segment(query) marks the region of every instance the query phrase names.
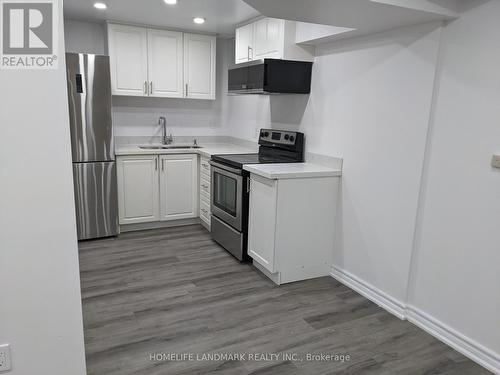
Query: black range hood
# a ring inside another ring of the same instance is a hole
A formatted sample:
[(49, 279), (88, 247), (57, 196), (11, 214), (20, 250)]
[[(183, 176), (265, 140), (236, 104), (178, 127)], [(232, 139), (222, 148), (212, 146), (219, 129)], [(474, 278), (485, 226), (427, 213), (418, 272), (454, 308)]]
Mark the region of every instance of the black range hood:
[(277, 94), (281, 93), (298, 94), (306, 94), (310, 93), (312, 62), (297, 61), (265, 58), (265, 59), (252, 61), (247, 63), (236, 64), (229, 68), (228, 75), (228, 94)]

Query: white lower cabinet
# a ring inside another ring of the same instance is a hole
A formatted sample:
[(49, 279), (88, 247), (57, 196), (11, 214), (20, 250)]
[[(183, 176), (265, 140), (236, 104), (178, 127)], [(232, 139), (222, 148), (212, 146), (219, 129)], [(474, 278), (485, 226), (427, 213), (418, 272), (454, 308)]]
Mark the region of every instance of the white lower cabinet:
[(336, 228), (335, 224), (339, 178), (334, 177), (277, 179), (267, 179), (251, 173), (249, 207), (248, 255), (253, 259), (253, 264), (277, 284), (281, 284), (306, 279), (329, 275), (332, 261)]
[(263, 179), (254, 177), (251, 182), (251, 188), (249, 212), (249, 223), (248, 252), (249, 256), (259, 263), (266, 269), (271, 272), (275, 272), (274, 252), (276, 225), (276, 209), (277, 181), (273, 180)]
[(120, 225), (193, 218), (198, 216), (198, 167), (196, 154), (176, 154), (174, 155), (134, 155), (117, 157), (117, 173), (119, 208), (119, 221)]
[(137, 155), (135, 156), (127, 156), (117, 157), (117, 173), (118, 189), (119, 211), (119, 224), (127, 224), (140, 223), (160, 220), (158, 202), (159, 198), (158, 179), (159, 174), (158, 167), (158, 157), (155, 155)]
[(161, 170), (160, 177), (160, 220), (167, 220), (182, 219), (196, 217), (198, 209), (197, 188), (198, 181), (197, 164), (197, 155), (188, 154), (186, 155), (160, 155)]

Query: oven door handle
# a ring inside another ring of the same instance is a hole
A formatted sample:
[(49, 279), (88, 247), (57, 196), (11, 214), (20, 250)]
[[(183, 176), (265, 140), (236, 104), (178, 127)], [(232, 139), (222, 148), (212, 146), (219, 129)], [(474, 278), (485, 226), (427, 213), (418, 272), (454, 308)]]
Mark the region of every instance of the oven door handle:
[(213, 161), (209, 161), (210, 165), (212, 165), (212, 167), (224, 170), (231, 173), (236, 174), (240, 176), (243, 174), (242, 169), (235, 168), (227, 166), (223, 164), (218, 163)]

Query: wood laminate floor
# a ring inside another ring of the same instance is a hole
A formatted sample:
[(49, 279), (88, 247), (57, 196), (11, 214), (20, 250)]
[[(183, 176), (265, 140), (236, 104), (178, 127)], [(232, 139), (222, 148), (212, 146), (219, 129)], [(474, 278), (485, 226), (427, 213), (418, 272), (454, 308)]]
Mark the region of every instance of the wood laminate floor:
[[(87, 367), (89, 375), (178, 374), (327, 374), (488, 374), (490, 373), (410, 323), (398, 319), (360, 295), (329, 277), (294, 283), (277, 287), (249, 264), (241, 264), (214, 242), (203, 227), (195, 225), (149, 231), (126, 233), (115, 238), (80, 243), (80, 261)], [(308, 361), (307, 353), (349, 355), (350, 360), (336, 361), (326, 358)], [(196, 360), (209, 353), (216, 353), (228, 356), (222, 360)], [(165, 360), (171, 354), (191, 356), (182, 361), (179, 357)], [(160, 360), (150, 360), (155, 353)], [(236, 354), (245, 354), (244, 358), (236, 358)]]

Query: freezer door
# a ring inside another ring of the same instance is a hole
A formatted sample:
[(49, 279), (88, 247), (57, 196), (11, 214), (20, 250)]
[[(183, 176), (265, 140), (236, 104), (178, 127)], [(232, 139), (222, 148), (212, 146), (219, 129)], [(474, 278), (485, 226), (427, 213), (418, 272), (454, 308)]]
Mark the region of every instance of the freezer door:
[(118, 220), (117, 186), (116, 177), (116, 166), (115, 162), (97, 162), (93, 163), (74, 163), (73, 165), (78, 239), (80, 240), (112, 236), (117, 235), (119, 231)]
[(111, 93), (109, 57), (86, 54), (76, 54), (66, 53), (67, 78), (68, 96), (73, 162), (85, 162), (114, 160), (114, 152), (111, 107)]

